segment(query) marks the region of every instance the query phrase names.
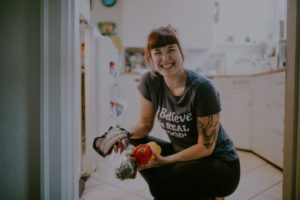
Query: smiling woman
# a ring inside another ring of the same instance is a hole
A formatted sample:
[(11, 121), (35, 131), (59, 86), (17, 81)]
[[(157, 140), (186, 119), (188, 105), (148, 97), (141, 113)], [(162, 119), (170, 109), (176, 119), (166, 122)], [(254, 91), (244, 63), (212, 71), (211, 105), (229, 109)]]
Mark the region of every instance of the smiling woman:
[[(184, 57), (180, 43), (175, 30), (170, 26), (153, 29), (149, 35), (146, 51), (146, 60), (150, 66), (151, 72), (145, 73), (138, 87), (140, 94), (140, 119), (136, 125), (127, 130), (131, 133), (130, 142), (135, 146), (147, 143), (154, 140), (162, 149), (161, 155), (155, 155), (156, 159), (150, 161), (146, 164), (139, 164), (140, 173), (144, 178), (148, 184), (151, 193), (155, 199), (216, 199), (216, 197), (223, 197), (229, 195), (234, 192), (239, 182), (240, 176), (240, 172), (239, 157), (231, 140), (223, 128), (220, 122), (220, 114), (221, 109), (219, 95), (212, 83), (204, 77), (189, 70), (183, 68)], [(155, 116), (164, 131), (168, 136), (171, 142), (168, 142), (148, 135), (152, 129)]]

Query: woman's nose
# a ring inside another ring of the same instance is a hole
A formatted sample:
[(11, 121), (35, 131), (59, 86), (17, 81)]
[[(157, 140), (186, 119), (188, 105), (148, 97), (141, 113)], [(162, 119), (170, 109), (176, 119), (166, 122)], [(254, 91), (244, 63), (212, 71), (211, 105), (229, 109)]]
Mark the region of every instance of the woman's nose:
[(162, 61), (164, 62), (168, 60), (168, 55), (164, 55), (166, 54), (162, 55)]

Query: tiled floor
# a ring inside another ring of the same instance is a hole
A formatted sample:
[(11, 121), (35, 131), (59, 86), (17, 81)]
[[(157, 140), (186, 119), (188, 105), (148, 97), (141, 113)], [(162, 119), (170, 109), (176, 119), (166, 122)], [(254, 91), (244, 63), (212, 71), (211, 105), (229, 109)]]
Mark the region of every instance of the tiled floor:
[[(138, 200), (153, 199), (143, 178), (138, 174), (136, 178), (137, 179), (121, 181), (115, 178), (114, 169), (118, 167), (120, 160), (120, 156), (115, 154), (102, 160), (96, 172), (93, 173), (86, 183), (84, 192), (82, 196), (81, 200)], [(225, 198), (227, 200), (280, 200), (282, 195), (282, 172), (279, 170), (253, 154), (248, 152), (238, 151), (241, 162), (241, 170), (242, 174), (240, 183), (236, 191), (232, 195)]]

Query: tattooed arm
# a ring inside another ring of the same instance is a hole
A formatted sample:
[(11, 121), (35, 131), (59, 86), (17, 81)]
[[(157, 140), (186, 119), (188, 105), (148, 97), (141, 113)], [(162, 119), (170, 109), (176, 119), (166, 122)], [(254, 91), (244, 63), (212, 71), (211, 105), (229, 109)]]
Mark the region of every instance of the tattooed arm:
[(157, 167), (174, 163), (186, 161), (199, 159), (211, 155), (214, 149), (219, 129), (219, 113), (213, 115), (202, 117), (198, 117), (197, 119), (198, 137), (198, 143), (184, 150), (172, 155), (164, 157), (159, 155), (154, 155), (158, 158), (157, 159), (148, 163), (147, 165), (142, 167), (142, 168), (146, 168)]
[(204, 117), (199, 117), (197, 118), (198, 138), (198, 144), (200, 144), (204, 145), (209, 155), (213, 152), (215, 145), (219, 129), (219, 113), (211, 115)]

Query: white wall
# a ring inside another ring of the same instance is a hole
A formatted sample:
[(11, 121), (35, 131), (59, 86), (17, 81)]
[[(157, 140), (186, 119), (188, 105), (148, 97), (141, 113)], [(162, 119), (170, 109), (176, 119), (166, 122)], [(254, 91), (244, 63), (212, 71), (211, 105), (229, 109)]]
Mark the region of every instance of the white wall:
[(112, 7), (106, 7), (102, 4), (100, 0), (93, 0), (92, 3), (91, 9), (90, 22), (97, 27), (98, 27), (99, 20), (100, 21), (112, 21), (116, 23), (116, 28), (115, 32), (117, 36), (121, 37), (122, 23), (121, 25), (122, 7), (122, 0), (117, 1), (117, 3)]
[[(257, 12), (249, 11), (247, 16), (245, 13), (241, 13), (241, 9), (238, 9), (230, 4), (235, 2), (238, 0), (231, 0), (227, 5), (227, 11), (229, 10), (232, 15), (228, 16), (235, 20), (240, 15), (243, 20), (238, 21), (240, 24), (230, 22), (231, 20), (223, 23), (222, 19), (222, 15), (226, 8), (222, 8), (219, 24), (215, 26), (214, 33), (214, 37), (215, 43), (224, 43), (223, 39), (227, 37), (228, 34), (234, 34), (233, 29), (242, 33), (236, 33), (235, 43), (243, 43), (248, 31), (252, 41), (257, 39), (258, 43), (267, 38), (270, 32), (274, 32), (274, 36), (276, 37), (278, 30), (278, 19), (285, 15), (285, 7), (281, 4), (286, 4), (286, 0), (262, 0), (264, 1), (254, 0), (257, 5), (261, 4), (260, 9), (256, 8), (254, 3), (247, 0), (239, 3), (240, 7), (245, 9), (246, 11), (255, 9)], [(255, 72), (260, 70), (260, 65), (252, 67), (251, 63), (252, 59), (259, 57), (262, 50), (254, 46), (249, 45), (249, 47), (245, 46), (235, 46), (230, 47), (230, 51), (226, 48), (221, 46), (208, 50), (199, 50), (185, 49), (185, 67), (190, 69), (203, 68), (207, 71), (216, 70), (215, 61), (213, 58), (215, 51), (220, 51), (225, 53), (225, 64), (228, 72), (238, 70), (236, 73), (240, 73)], [(91, 13), (91, 23), (97, 26), (99, 21), (113, 21), (117, 23), (116, 34), (122, 39), (122, 5), (125, 1), (120, 0), (112, 7), (106, 7), (102, 5), (101, 1), (95, 0), (93, 3)], [(238, 66), (235, 69), (233, 66), (235, 62), (241, 61), (248, 60), (244, 67), (246, 71)], [(240, 55), (232, 54), (231, 50), (234, 48)], [(258, 50), (253, 55), (248, 53), (254, 49)], [(123, 55), (121, 55), (120, 62), (124, 61)], [(249, 5), (253, 6), (250, 10)], [(139, 8), (133, 7), (134, 10)], [(249, 2), (246, 5), (245, 2)], [(251, 24), (247, 23), (251, 21)], [(221, 32), (224, 35), (220, 35)]]

